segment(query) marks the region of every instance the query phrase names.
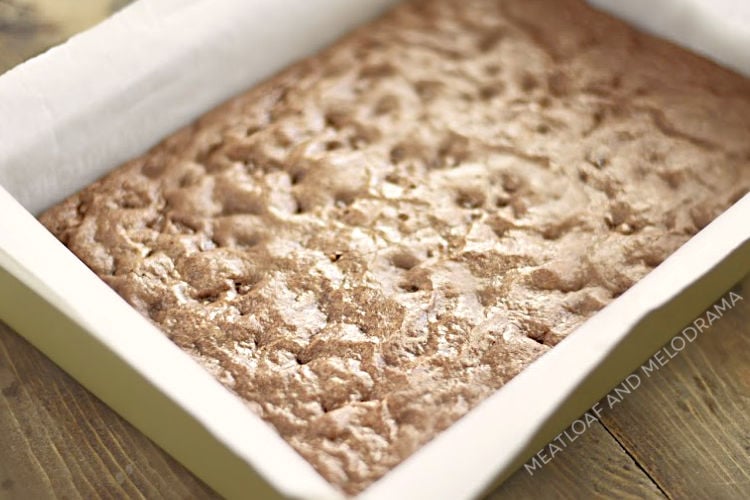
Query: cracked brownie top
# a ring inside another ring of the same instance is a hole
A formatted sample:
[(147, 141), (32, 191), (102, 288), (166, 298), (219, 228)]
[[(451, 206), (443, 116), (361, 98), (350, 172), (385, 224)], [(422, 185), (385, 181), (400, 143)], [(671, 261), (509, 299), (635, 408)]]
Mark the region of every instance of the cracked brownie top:
[(264, 418), (326, 478), (349, 494), (359, 492), (477, 404), (654, 267), (750, 188), (750, 82), (668, 43), (647, 36), (574, 0), (435, 0), (406, 3), (317, 56), (300, 63), (214, 111), (44, 214), (40, 220), (112, 287)]

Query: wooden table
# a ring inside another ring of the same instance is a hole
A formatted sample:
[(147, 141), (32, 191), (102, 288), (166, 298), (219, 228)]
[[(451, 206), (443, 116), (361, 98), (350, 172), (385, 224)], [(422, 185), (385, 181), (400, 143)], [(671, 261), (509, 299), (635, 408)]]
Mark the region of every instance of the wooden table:
[[(657, 373), (643, 381), (639, 387), (533, 476), (522, 469), (490, 495), (490, 499), (543, 498), (698, 498), (715, 499), (750, 498), (750, 329), (750, 277), (737, 289), (747, 297)], [(0, 323), (0, 498), (34, 499), (39, 498), (216, 498), (216, 494), (5, 325)], [(27, 58), (81, 30), (127, 2), (123, 0), (0, 0), (0, 73)]]

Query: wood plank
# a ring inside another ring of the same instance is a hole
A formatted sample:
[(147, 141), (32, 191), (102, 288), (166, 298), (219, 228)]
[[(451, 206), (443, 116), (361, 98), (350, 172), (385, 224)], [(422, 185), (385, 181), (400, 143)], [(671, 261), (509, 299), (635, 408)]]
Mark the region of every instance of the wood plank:
[(745, 298), (683, 350), (679, 351), (664, 367), (649, 377), (640, 372), (641, 386), (610, 411), (605, 412), (602, 421), (609, 431), (618, 439), (662, 489), (674, 498), (750, 498), (750, 362), (750, 274), (736, 290)]
[(83, 2), (79, 0), (2, 0), (0, 4), (0, 74), (5, 71), (54, 45), (61, 43), (72, 35), (92, 26), (111, 13), (130, 2), (130, 0), (87, 0)]
[(134, 428), (122, 419), (8, 327), (0, 323), (0, 498), (19, 499), (65, 497), (70, 499), (99, 497), (108, 498), (217, 498), (211, 490)]
[(534, 471), (533, 476), (522, 468), (488, 496), (487, 500), (556, 498), (575, 500), (585, 498), (651, 499), (656, 498), (665, 498), (658, 488), (627, 454), (601, 424), (595, 423), (540, 470)]

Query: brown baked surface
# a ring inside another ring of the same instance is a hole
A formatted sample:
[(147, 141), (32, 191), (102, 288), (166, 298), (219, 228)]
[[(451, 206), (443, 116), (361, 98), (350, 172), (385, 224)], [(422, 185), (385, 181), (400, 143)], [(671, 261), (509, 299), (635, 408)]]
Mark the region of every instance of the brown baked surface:
[(41, 216), (42, 222), (111, 286), (269, 422), (330, 481), (349, 493), (359, 492), (460, 417), (653, 268), (750, 188), (750, 82), (690, 53), (636, 31), (573, 0), (435, 0), (406, 3), (317, 56), (300, 63), (219, 108)]

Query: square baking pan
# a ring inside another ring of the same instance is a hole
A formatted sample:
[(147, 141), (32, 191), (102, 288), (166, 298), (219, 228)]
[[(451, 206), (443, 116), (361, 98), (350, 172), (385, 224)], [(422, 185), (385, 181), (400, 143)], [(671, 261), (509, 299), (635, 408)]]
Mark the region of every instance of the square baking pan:
[[(328, 43), (386, 8), (393, 0), (354, 2), (347, 0), (140, 0), (100, 25), (0, 77), (0, 275), (0, 317), (94, 393), (219, 492), (228, 498), (341, 498), (341, 494), (325, 480), (268, 425), (139, 314), (55, 239), (33, 215), (86, 185), (226, 99)], [(358, 496), (362, 498), (471, 498), (502, 480), (664, 344), (675, 331), (699, 314), (750, 269), (750, 196), (745, 196), (653, 271), (468, 414)], [(750, 70), (750, 23), (738, 22), (737, 3), (669, 0), (623, 2), (596, 0), (597, 4), (747, 74)]]

